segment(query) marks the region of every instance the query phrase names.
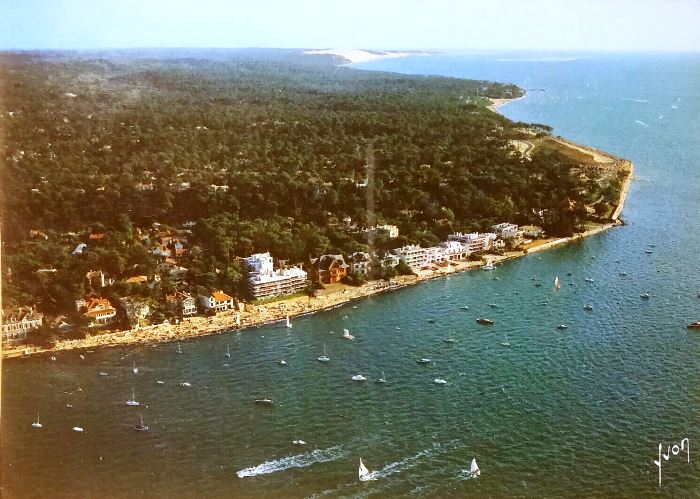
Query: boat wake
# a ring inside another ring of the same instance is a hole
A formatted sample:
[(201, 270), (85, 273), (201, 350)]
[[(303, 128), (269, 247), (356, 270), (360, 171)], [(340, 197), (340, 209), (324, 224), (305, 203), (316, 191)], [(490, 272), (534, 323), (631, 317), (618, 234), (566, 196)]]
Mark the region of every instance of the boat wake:
[(274, 473), (293, 468), (302, 468), (310, 466), (314, 464), (332, 461), (336, 460), (347, 455), (347, 451), (343, 450), (341, 446), (335, 446), (325, 449), (317, 449), (307, 453), (285, 457), (280, 459), (268, 461), (256, 466), (246, 468), (237, 472), (237, 476), (241, 478)]
[(645, 127), (649, 127), (649, 125), (644, 122), (640, 120), (635, 120), (635, 123), (639, 124)]
[(621, 100), (624, 100), (634, 102), (643, 103), (647, 103), (650, 102), (646, 99), (639, 99), (622, 97)]

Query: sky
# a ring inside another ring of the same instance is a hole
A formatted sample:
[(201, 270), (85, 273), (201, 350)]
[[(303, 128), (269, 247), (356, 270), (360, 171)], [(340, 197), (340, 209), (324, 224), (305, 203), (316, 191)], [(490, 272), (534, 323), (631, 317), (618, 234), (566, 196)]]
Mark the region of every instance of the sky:
[(675, 51), (700, 51), (700, 0), (332, 0), (0, 0), (0, 49), (77, 49), (151, 47), (258, 47), (305, 48), (430, 49), (535, 49), (558, 50)]

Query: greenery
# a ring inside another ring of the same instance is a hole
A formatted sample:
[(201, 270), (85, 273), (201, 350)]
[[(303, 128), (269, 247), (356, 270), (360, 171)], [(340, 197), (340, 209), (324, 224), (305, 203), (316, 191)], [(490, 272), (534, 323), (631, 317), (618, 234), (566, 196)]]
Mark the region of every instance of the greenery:
[[(0, 75), (4, 94), (0, 103), (1, 126), (5, 133), (1, 174), (5, 249), (3, 298), (7, 304), (35, 304), (48, 313), (72, 313), (75, 299), (90, 290), (84, 274), (98, 268), (119, 279), (109, 290), (111, 297), (138, 295), (158, 303), (178, 287), (220, 289), (230, 294), (241, 294), (245, 277), (240, 257), (269, 250), (275, 257), (301, 263), (321, 254), (390, 249), (407, 243), (436, 244), (453, 231), (483, 230), (501, 221), (542, 225), (552, 235), (568, 235), (585, 219), (584, 192), (574, 161), (552, 150), (536, 151), (528, 161), (518, 154), (508, 140), (522, 135), (522, 126), (486, 109), (487, 98), (518, 97), (522, 92), (514, 86), (481, 81), (368, 72), (336, 66), (332, 57), (304, 55), (295, 50), (153, 50), (149, 51), (0, 53)], [(183, 285), (163, 279), (158, 287), (124, 282), (131, 275), (154, 276), (159, 259), (153, 256), (152, 223), (179, 229), (186, 220), (196, 222), (189, 237), (189, 252), (177, 263), (189, 269)], [(400, 238), (378, 237), (368, 243), (357, 230), (381, 221), (399, 226)], [(376, 267), (370, 278), (388, 278), (411, 269)], [(79, 242), (88, 242), (88, 250), (77, 258), (70, 253)], [(100, 241), (86, 240), (91, 231), (106, 234)], [(30, 230), (44, 231), (48, 238), (30, 236)], [(537, 133), (550, 133), (549, 127), (537, 124)], [(156, 317), (164, 318), (165, 309), (155, 309)]]

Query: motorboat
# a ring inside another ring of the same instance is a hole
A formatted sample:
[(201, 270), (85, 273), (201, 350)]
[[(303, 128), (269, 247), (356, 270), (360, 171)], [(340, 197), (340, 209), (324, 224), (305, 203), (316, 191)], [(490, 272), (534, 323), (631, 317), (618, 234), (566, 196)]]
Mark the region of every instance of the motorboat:
[(83, 428), (79, 426), (76, 426), (72, 428), (74, 432), (84, 432), (84, 430)]
[(187, 382), (182, 382), (179, 384), (183, 387), (191, 387), (191, 383)]
[(307, 443), (303, 440), (294, 440), (293, 443), (295, 445), (304, 445)]
[(375, 383), (381, 383), (379, 384), (386, 383), (385, 375), (383, 371), (382, 372), (381, 377), (375, 380)]
[(561, 324), (557, 326), (558, 329), (563, 330), (567, 329), (569, 327), (565, 324)]
[(285, 360), (281, 359), (277, 361), (277, 365), (283, 366), (287, 365), (287, 362)]
[(348, 329), (344, 329), (341, 337), (344, 339), (350, 340), (354, 340), (355, 338), (349, 331)]
[(444, 379), (440, 378), (435, 378), (434, 380), (434, 384), (441, 385), (446, 385), (447, 383), (448, 382)]
[(261, 399), (255, 399), (255, 404), (262, 405), (274, 405), (274, 400), (269, 398), (263, 398)]
[(484, 318), (478, 318), (477, 317), (476, 322), (483, 325), (493, 325), (494, 323), (494, 321), (490, 319)]
[(416, 360), (416, 362), (420, 364), (427, 364), (431, 362), (431, 359), (429, 358), (421, 358)]
[(367, 381), (365, 380), (368, 379), (364, 376), (360, 374), (356, 374), (358, 375), (354, 375), (350, 378), (354, 381), (359, 382)]
[(588, 304), (587, 303), (584, 307), (583, 306), (584, 310), (588, 311), (592, 311), (593, 309), (592, 305)]
[(700, 329), (700, 321), (697, 321), (687, 324), (687, 328), (690, 329)]
[(650, 298), (650, 294), (648, 293), (642, 293), (641, 295), (640, 293), (640, 298), (644, 299), (648, 299)]

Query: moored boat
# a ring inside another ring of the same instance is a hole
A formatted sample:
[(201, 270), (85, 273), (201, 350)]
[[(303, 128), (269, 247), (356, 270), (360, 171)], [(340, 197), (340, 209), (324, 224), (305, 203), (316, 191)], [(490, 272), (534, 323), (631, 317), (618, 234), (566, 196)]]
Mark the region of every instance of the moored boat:
[(700, 321), (697, 321), (687, 324), (687, 328), (692, 329), (700, 329)]
[(255, 404), (262, 405), (274, 405), (274, 400), (269, 398), (263, 398), (261, 399), (255, 399)]
[(483, 325), (493, 325), (494, 323), (494, 321), (490, 319), (484, 318), (478, 318), (477, 317), (476, 322)]

